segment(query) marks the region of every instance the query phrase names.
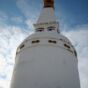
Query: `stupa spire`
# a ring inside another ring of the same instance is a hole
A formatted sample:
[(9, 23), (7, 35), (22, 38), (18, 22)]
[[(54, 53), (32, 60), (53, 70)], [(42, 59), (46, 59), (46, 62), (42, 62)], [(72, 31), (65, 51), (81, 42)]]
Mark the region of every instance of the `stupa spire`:
[(43, 0), (44, 2), (44, 8), (46, 8), (50, 7), (54, 8), (54, 0)]
[(43, 3), (44, 5), (39, 17), (37, 22), (38, 23), (34, 24), (35, 29), (42, 28), (48, 29), (46, 28), (50, 26), (56, 27), (55, 28), (57, 33), (57, 29), (59, 29), (59, 24), (56, 19), (54, 8), (54, 0), (43, 0)]

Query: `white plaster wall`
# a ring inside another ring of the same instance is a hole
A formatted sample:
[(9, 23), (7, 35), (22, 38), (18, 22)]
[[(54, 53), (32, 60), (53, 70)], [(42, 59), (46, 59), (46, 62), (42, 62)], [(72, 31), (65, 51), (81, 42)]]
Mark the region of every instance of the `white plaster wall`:
[(41, 23), (54, 22), (56, 21), (56, 18), (54, 13), (54, 9), (52, 8), (43, 8), (40, 15), (38, 20), (37, 23), (37, 24)]
[(16, 56), (16, 62), (14, 71), (13, 76), (11, 88), (80, 88), (78, 71), (77, 58), (67, 50), (57, 47), (44, 45), (43, 45), (41, 46), (30, 47), (26, 49), (25, 49)]

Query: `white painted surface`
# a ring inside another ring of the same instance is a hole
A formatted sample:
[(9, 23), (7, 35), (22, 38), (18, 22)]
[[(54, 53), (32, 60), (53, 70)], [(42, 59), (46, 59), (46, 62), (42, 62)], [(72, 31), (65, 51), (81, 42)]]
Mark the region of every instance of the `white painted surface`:
[[(23, 41), (21, 45), (19, 46), (17, 50), (17, 54), (15, 60), (15, 67), (14, 69), (12, 81), (11, 88), (80, 88), (79, 76), (78, 69), (78, 62), (77, 57), (74, 52), (75, 50), (74, 48), (68, 39), (62, 35), (57, 32), (58, 28), (54, 14), (54, 10), (51, 8), (44, 8), (41, 14), (35, 27), (35, 28), (44, 27), (44, 31), (42, 32), (37, 32), (33, 34)], [(53, 31), (47, 31), (47, 27), (52, 25), (57, 28)], [(49, 40), (56, 41), (56, 43), (52, 43), (48, 42)], [(31, 42), (35, 41), (38, 40), (41, 42), (37, 43), (33, 43)], [(64, 44), (67, 44), (69, 47), (64, 46)], [(24, 47), (21, 46), (25, 45), (24, 46)]]
[[(69, 51), (65, 48), (59, 47), (58, 44), (59, 44), (64, 45), (61, 43), (55, 44), (51, 44), (47, 42), (47, 39), (52, 36), (54, 39), (57, 38), (57, 39), (61, 38), (66, 40), (67, 41), (69, 40), (64, 37), (64, 36), (54, 33), (53, 32), (53, 36), (52, 33), (46, 33), (45, 32), (45, 36), (43, 35), (44, 33), (40, 34), (39, 33), (37, 34), (35, 33), (26, 39), (23, 44), (25, 43), (26, 44), (25, 46), (26, 48), (19, 52), (16, 57), (16, 62), (14, 71), (13, 76), (12, 84), (11, 88), (80, 88), (79, 79), (78, 68), (78, 64), (76, 56)], [(40, 44), (37, 44), (31, 45), (31, 40), (33, 40), (38, 37), (38, 34), (39, 34), (40, 39)], [(27, 42), (27, 39), (28, 39), (30, 38), (32, 39)], [(56, 36), (58, 35), (58, 37)], [(46, 36), (47, 35), (49, 36)]]
[(56, 20), (56, 18), (54, 13), (54, 9), (52, 8), (43, 8), (42, 12), (41, 13), (37, 22), (38, 24), (41, 23), (46, 23), (49, 22), (47, 23), (51, 22), (55, 22)]

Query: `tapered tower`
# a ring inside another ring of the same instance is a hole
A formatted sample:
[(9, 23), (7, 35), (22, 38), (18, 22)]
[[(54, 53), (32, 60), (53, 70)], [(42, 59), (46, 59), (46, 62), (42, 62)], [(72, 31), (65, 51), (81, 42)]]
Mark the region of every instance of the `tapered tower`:
[(59, 24), (56, 20), (54, 12), (54, 0), (43, 0), (44, 2), (43, 10), (42, 11), (36, 24), (34, 24), (35, 30), (34, 34), (30, 35), (29, 37), (25, 39), (17, 49), (15, 61), (15, 65), (12, 79), (11, 88), (80, 88), (79, 76), (78, 69), (78, 63), (77, 54), (75, 49), (71, 43), (66, 37), (61, 34), (60, 33), (59, 28)]

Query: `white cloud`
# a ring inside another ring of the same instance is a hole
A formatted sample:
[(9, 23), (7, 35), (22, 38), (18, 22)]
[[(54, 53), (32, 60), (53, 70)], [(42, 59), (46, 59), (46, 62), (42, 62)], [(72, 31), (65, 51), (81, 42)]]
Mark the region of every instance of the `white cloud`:
[(28, 29), (34, 30), (33, 22), (34, 23), (32, 20), (28, 19), (25, 21), (25, 25), (26, 23), (28, 27)]
[(17, 5), (18, 7), (27, 18), (33, 15), (32, 12), (34, 11), (30, 8), (32, 7), (28, 4), (28, 0), (17, 0)]
[(9, 88), (10, 83), (8, 82), (10, 81), (6, 81), (2, 80), (0, 82), (0, 88)]
[(15, 16), (17, 17), (13, 17), (10, 19), (14, 22), (18, 23), (22, 23), (23, 22), (23, 18), (21, 17), (19, 17)]
[(2, 11), (0, 11), (0, 21), (4, 21), (8, 19), (8, 17), (6, 13)]
[(4, 22), (5, 23), (6, 23), (8, 19), (8, 15), (3, 11), (0, 10), (0, 27), (5, 26)]
[[(39, 9), (40, 11), (39, 5), (37, 8), (33, 8), (35, 7), (35, 3), (34, 2), (36, 1), (32, 1), (30, 4), (30, 0), (17, 0), (16, 4), (17, 6), (27, 19), (29, 19), (35, 22), (36, 22), (37, 19), (36, 18), (39, 14)], [(32, 2), (33, 2), (33, 3), (32, 4)]]

